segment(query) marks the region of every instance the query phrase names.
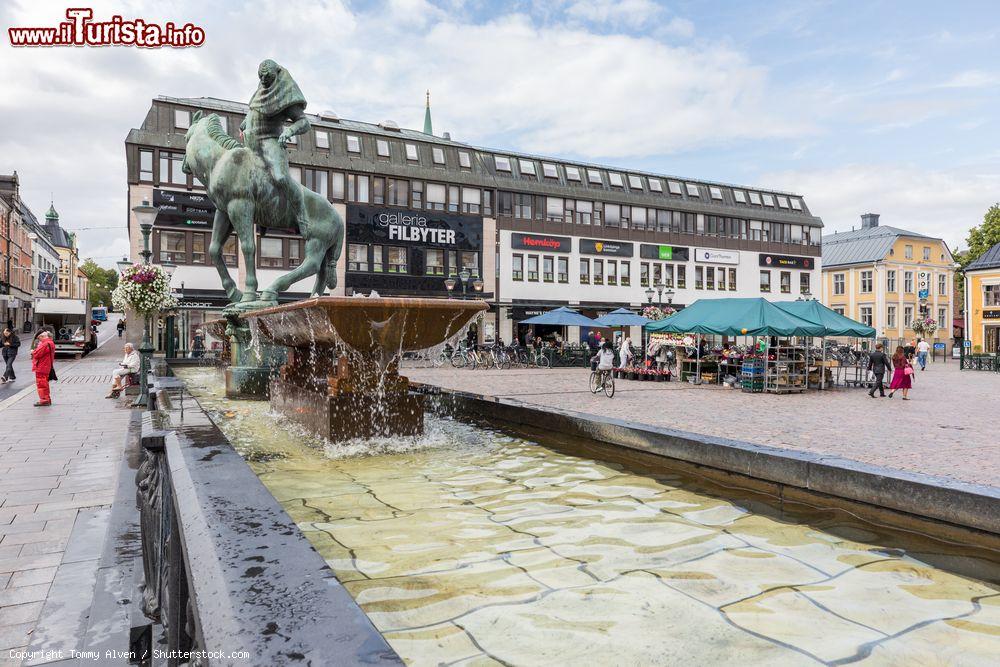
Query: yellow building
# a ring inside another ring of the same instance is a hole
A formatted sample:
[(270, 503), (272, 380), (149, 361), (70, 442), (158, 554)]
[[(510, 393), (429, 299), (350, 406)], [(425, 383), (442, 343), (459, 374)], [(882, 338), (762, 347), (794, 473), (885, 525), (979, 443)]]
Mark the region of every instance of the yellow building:
[[(822, 302), (836, 311), (875, 328), (879, 338), (889, 339), (890, 345), (920, 337), (928, 338), (932, 342), (948, 342), (951, 337), (951, 319), (955, 262), (947, 245), (943, 240), (889, 226), (879, 226), (879, 214), (863, 214), (861, 229), (823, 236), (822, 245)], [(921, 316), (931, 318), (937, 323), (937, 329), (932, 336), (920, 336), (912, 331), (912, 322)]]
[(1000, 354), (1000, 242), (967, 266), (964, 272), (965, 288), (965, 334), (971, 345), (970, 350), (974, 353)]
[(59, 254), (60, 262), (58, 273), (58, 298), (87, 299), (87, 292), (82, 289), (78, 271), (79, 263), (79, 256), (76, 235), (63, 229), (59, 223), (59, 215), (51, 204), (50, 208), (45, 215), (45, 223), (43, 230)]

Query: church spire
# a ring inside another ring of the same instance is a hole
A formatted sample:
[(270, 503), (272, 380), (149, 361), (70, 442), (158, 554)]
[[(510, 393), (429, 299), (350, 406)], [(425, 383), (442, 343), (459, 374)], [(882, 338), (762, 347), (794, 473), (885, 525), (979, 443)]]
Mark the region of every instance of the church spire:
[(425, 111), (423, 131), (426, 134), (433, 135), (429, 95), (429, 90), (426, 90), (426, 96)]

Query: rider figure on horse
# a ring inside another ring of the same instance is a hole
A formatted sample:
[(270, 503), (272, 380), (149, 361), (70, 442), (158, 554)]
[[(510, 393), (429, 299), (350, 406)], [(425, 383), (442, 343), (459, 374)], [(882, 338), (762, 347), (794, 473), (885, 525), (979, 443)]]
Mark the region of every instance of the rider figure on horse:
[[(310, 124), (304, 113), (306, 101), (300, 89), (288, 71), (272, 60), (266, 59), (258, 67), (259, 85), (249, 103), (250, 110), (241, 124), (244, 145), (262, 157), (274, 181), (282, 185), (288, 199), (290, 215), (288, 221), (303, 230), (304, 215), (303, 200), (301, 190), (291, 176), (285, 146), (292, 137), (307, 132), (310, 128)], [(284, 127), (286, 121), (291, 121), (291, 125)]]

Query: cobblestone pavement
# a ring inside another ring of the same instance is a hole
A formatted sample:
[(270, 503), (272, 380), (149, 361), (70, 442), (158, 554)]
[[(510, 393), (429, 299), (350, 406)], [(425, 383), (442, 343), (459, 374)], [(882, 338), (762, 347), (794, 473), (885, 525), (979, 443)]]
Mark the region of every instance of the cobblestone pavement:
[[(39, 643), (41, 632), (47, 641), (56, 639), (60, 624), (85, 622), (99, 554), (103, 541), (131, 411), (121, 402), (104, 399), (120, 350), (113, 340), (79, 362), (58, 360), (56, 369), (61, 381), (52, 384), (53, 407), (35, 408), (32, 404), (37, 398), (28, 380), (30, 373), (19, 374), (17, 391), (0, 398), (0, 543), (0, 665), (21, 664), (11, 653)], [(39, 618), (54, 620), (39, 630)]]
[(404, 374), (413, 380), (455, 389), (521, 400), (527, 403), (613, 417), (631, 421), (803, 451), (834, 455), (875, 465), (942, 476), (973, 483), (1000, 486), (1000, 438), (997, 431), (1000, 412), (1000, 373), (959, 371), (957, 361), (931, 363), (925, 372), (917, 371), (909, 401), (902, 401), (898, 392), (894, 399), (870, 399), (862, 389), (839, 389), (784, 395), (748, 394), (715, 386), (697, 387), (676, 382), (660, 383), (617, 380), (615, 397), (593, 396), (588, 389), (589, 370), (580, 368), (543, 370), (535, 369), (487, 370), (406, 368)]

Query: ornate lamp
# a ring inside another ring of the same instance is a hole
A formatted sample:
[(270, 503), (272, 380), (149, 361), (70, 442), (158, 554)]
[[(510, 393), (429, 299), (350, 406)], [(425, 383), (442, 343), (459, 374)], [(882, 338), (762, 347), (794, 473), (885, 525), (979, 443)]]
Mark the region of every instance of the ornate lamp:
[[(153, 348), (151, 340), (151, 325), (150, 314), (144, 315), (144, 328), (142, 341), (139, 348), (140, 356), (140, 393), (133, 404), (133, 407), (148, 407), (148, 376)], [(141, 253), (143, 264), (148, 265), (152, 253), (150, 247), (150, 236), (159, 208), (150, 205), (148, 200), (144, 199), (141, 205), (132, 208), (143, 236), (143, 249)]]
[(132, 266), (132, 262), (127, 258), (123, 257), (121, 260), (116, 263), (119, 273), (123, 272), (127, 269)]

